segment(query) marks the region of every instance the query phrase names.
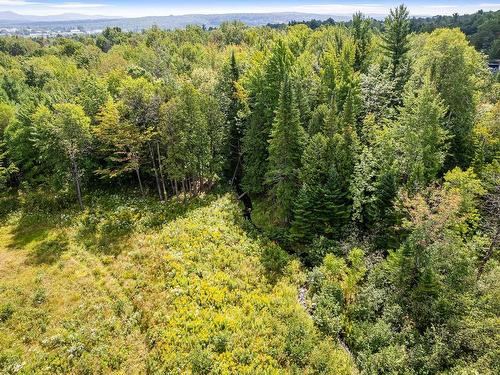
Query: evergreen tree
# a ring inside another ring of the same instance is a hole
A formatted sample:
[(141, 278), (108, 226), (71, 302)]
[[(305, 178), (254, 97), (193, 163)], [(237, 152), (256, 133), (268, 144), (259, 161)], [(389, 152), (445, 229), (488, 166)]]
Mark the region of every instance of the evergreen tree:
[(314, 236), (321, 235), (331, 238), (339, 238), (341, 229), (349, 217), (349, 207), (346, 203), (346, 196), (342, 189), (339, 176), (336, 171), (336, 167), (332, 163), (332, 155), (328, 139), (322, 133), (317, 133), (310, 140), (302, 156), (302, 167), (300, 171), (300, 178), (302, 185), (295, 204), (293, 224), (291, 230), (292, 238), (299, 242), (309, 242)]
[(359, 78), (354, 69), (356, 47), (354, 39), (348, 34), (339, 34), (339, 41), (335, 44), (329, 44), (327, 49), (321, 56), (320, 61), (321, 71), (320, 71), (322, 87), (323, 102), (329, 104), (332, 100), (336, 101), (337, 108), (340, 110), (344, 107), (344, 103), (347, 97), (349, 91), (358, 85)]
[(329, 110), (327, 104), (319, 104), (314, 110), (311, 115), (311, 118), (308, 125), (307, 131), (309, 136), (312, 136), (318, 133), (323, 131), (325, 124), (327, 118), (329, 114)]
[(262, 68), (258, 66), (249, 78), (249, 99), (250, 115), (248, 119), (248, 128), (245, 133), (243, 144), (244, 166), (243, 187), (248, 193), (257, 194), (263, 193), (266, 179), (265, 174), (268, 169), (267, 165), (269, 156), (268, 144), (275, 115), (279, 102), (280, 92), (285, 78), (290, 72), (293, 56), (284, 40), (278, 39), (272, 49)]
[(390, 10), (390, 14), (385, 20), (385, 30), (382, 37), (383, 41), (383, 47), (390, 62), (390, 66), (392, 78), (394, 80), (402, 65), (409, 48), (408, 36), (410, 32), (410, 28), (409, 13), (405, 5), (401, 4), (397, 8)]
[(278, 107), (269, 142), (269, 159), (268, 170), (266, 174), (266, 181), (271, 187), (271, 192), (284, 224), (289, 224), (291, 220), (294, 201), (299, 188), (299, 182), (298, 175), (303, 145), (305, 138), (305, 132), (300, 122), (300, 114), (296, 104), (293, 90), (289, 79), (286, 76), (283, 84)]
[(356, 45), (354, 68), (357, 71), (365, 72), (369, 64), (369, 58), (371, 38), (370, 20), (366, 18), (361, 12), (357, 12), (353, 15), (351, 27), (351, 31), (355, 41)]
[(244, 136), (242, 145), (243, 155), (243, 174), (242, 183), (244, 190), (251, 194), (262, 194), (265, 190), (265, 175), (267, 168), (269, 130), (263, 118), (266, 106), (262, 92), (260, 89), (263, 84), (263, 80), (255, 84), (259, 86), (258, 91), (251, 94), (250, 103), (250, 109), (251, 113), (247, 120), (247, 125)]

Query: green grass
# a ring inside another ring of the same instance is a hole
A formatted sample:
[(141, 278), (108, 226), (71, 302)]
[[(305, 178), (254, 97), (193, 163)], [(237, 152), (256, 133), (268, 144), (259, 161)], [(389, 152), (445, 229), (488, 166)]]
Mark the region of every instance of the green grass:
[(276, 245), (246, 230), (236, 203), (229, 195), (209, 195), (184, 205), (173, 201), (163, 204), (147, 200), (126, 199), (119, 196), (96, 197), (92, 202), (93, 209), (81, 213), (70, 209), (50, 214), (27, 214), (19, 211), (10, 215), (0, 227), (0, 373), (42, 374), (65, 373), (87, 374), (104, 373), (140, 374), (145, 373), (250, 374), (307, 373), (343, 374), (355, 372), (349, 356), (333, 342), (320, 336), (310, 317), (297, 302), (297, 289), (305, 277), (298, 261), (278, 255), (284, 269), (270, 271), (261, 264), (262, 254), (274, 254)]

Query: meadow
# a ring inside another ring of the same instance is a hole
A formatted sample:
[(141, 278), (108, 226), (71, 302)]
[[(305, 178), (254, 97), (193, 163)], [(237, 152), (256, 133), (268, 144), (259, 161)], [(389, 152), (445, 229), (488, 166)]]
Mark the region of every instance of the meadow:
[(307, 312), (298, 302), (298, 289), (304, 282), (306, 276), (298, 260), (290, 257), (274, 243), (264, 238), (241, 219), (236, 201), (229, 193), (195, 198), (185, 206), (174, 199), (166, 203), (108, 195), (94, 200), (93, 207), (82, 212), (71, 208), (50, 212), (33, 208), (28, 212), (19, 208), (3, 216), (0, 232), (0, 366), (2, 373), (38, 374), (47, 373), (97, 374), (102, 373), (241, 373), (332, 373), (352, 373), (353, 369), (349, 355), (335, 342), (320, 335)]

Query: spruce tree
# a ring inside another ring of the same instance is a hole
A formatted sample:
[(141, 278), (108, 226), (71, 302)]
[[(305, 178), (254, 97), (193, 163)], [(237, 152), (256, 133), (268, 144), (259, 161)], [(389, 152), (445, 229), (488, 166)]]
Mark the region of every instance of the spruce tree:
[(293, 56), (284, 40), (280, 39), (276, 42), (263, 66), (256, 69), (249, 77), (249, 99), (250, 115), (248, 119), (248, 126), (243, 141), (243, 156), (244, 160), (243, 173), (243, 187), (249, 194), (263, 194), (266, 179), (265, 175), (268, 168), (269, 151), (268, 144), (275, 115), (279, 101), (280, 93), (284, 79), (290, 72)]
[(307, 242), (317, 235), (321, 235), (331, 238), (338, 238), (342, 227), (349, 217), (349, 207), (346, 203), (346, 195), (342, 188), (337, 170), (332, 161), (332, 155), (328, 139), (322, 133), (317, 133), (310, 139), (302, 157), (302, 167), (300, 173), (300, 178), (302, 185), (296, 201), (294, 212), (294, 219), (291, 230), (292, 238), (299, 242)]
[(383, 42), (383, 47), (386, 52), (387, 57), (389, 58), (392, 78), (395, 79), (398, 71), (409, 49), (408, 36), (410, 32), (410, 28), (409, 13), (405, 5), (401, 4), (395, 10), (391, 9), (389, 15), (385, 20), (385, 31), (382, 36)]
[(271, 192), (282, 220), (282, 223), (286, 225), (291, 222), (293, 205), (299, 188), (299, 180), (298, 176), (301, 160), (302, 150), (305, 138), (305, 132), (300, 122), (300, 114), (296, 104), (293, 90), (289, 78), (285, 77), (282, 88), (275, 120), (273, 126), (269, 143), (269, 159), (268, 170), (266, 174), (266, 181), (271, 187)]
[(388, 68), (391, 80), (394, 82), (395, 94), (391, 107), (396, 108), (402, 104), (402, 98), (404, 89), (409, 77), (409, 73), (408, 62), (406, 56), (410, 48), (408, 38), (410, 31), (409, 13), (406, 7), (402, 4), (395, 9), (391, 9), (389, 15), (385, 21), (385, 30), (382, 36), (383, 43), (382, 47), (385, 51), (389, 64)]
[(270, 129), (264, 118), (267, 105), (263, 93), (264, 80), (261, 74), (258, 73), (252, 77), (252, 89), (250, 93), (249, 106), (251, 113), (247, 120), (247, 125), (243, 139), (242, 149), (243, 155), (243, 172), (242, 185), (244, 190), (249, 193), (255, 195), (262, 194), (265, 189), (265, 174), (267, 169), (268, 155), (268, 140), (270, 133)]
[(370, 20), (365, 17), (361, 12), (357, 12), (353, 15), (351, 28), (351, 32), (355, 40), (356, 46), (354, 68), (358, 71), (365, 72), (368, 66), (369, 62), (369, 56), (371, 39)]

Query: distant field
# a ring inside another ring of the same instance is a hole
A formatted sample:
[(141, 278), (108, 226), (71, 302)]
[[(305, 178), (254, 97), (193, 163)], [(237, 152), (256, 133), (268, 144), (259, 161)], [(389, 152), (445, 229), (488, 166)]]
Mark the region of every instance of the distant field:
[(304, 278), (298, 262), (287, 258), (283, 270), (269, 270), (261, 265), (262, 249), (273, 245), (243, 228), (236, 205), (229, 196), (206, 196), (184, 208), (176, 201), (165, 205), (122, 199), (116, 196), (96, 202), (94, 211), (53, 213), (12, 213), (0, 227), (0, 373), (125, 373), (129, 374), (146, 373), (353, 373), (348, 354), (331, 342), (320, 337), (313, 325), (312, 320), (298, 302), (297, 291)]

